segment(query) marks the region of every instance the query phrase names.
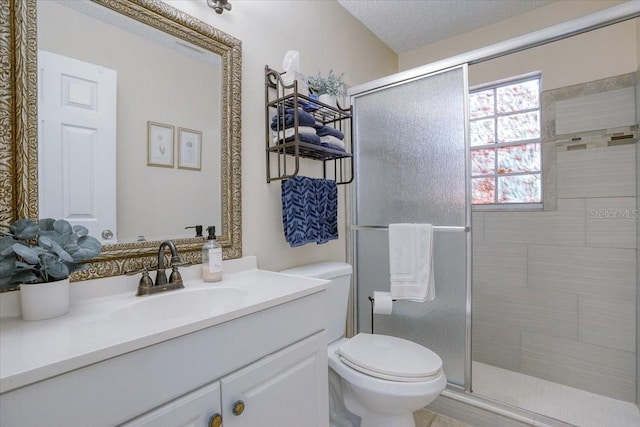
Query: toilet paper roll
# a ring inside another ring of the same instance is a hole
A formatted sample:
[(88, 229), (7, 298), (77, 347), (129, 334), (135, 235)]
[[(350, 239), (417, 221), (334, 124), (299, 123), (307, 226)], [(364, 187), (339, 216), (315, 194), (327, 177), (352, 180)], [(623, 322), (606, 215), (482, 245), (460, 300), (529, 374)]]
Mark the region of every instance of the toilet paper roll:
[(373, 312), (376, 314), (390, 315), (392, 312), (393, 301), (390, 293), (386, 292), (374, 291), (374, 303)]

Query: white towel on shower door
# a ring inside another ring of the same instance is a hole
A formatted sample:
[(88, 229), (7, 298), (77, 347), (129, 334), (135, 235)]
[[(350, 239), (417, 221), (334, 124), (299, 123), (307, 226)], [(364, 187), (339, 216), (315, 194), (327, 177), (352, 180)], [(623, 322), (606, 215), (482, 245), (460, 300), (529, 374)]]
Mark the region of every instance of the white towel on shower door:
[(390, 288), (391, 298), (398, 300), (408, 300), (422, 302), (435, 299), (434, 263), (433, 228), (432, 224), (389, 224), (389, 248), (390, 278), (391, 284)]

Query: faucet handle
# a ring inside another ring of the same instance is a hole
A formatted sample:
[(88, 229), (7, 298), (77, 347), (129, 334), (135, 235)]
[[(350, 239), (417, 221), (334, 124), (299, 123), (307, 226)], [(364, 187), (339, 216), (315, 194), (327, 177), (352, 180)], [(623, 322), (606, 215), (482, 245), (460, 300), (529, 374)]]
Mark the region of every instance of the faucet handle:
[(142, 273), (142, 277), (141, 277), (139, 282), (137, 291), (136, 296), (148, 295), (150, 290), (154, 285), (149, 273), (148, 267), (146, 266), (140, 269), (133, 269), (125, 271), (125, 274), (130, 276), (135, 274)]
[(143, 269), (141, 278), (138, 285), (138, 289), (136, 295), (140, 296), (148, 294), (148, 292), (154, 285), (152, 280), (147, 269)]
[(173, 267), (172, 265), (172, 271), (169, 278), (169, 283), (175, 283), (180, 285), (184, 284), (180, 273), (178, 270), (178, 266), (174, 265)]

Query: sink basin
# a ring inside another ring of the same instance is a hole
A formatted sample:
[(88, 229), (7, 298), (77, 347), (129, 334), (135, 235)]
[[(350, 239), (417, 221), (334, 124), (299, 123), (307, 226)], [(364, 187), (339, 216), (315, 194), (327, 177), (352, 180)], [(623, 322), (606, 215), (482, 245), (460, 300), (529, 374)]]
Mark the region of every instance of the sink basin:
[(158, 321), (170, 319), (175, 320), (182, 318), (205, 318), (228, 311), (239, 306), (247, 294), (247, 290), (229, 287), (214, 287), (201, 289), (184, 289), (140, 298), (136, 301), (114, 312), (111, 317), (116, 320), (145, 320)]

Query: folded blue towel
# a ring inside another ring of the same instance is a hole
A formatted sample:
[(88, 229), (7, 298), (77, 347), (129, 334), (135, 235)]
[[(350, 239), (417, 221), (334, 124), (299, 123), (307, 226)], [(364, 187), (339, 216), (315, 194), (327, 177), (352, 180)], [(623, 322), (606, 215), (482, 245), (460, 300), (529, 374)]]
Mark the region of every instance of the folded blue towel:
[(322, 137), (323, 136), (329, 136), (327, 135), (333, 136), (341, 140), (345, 139), (344, 138), (344, 133), (339, 130), (329, 126), (323, 125), (317, 125), (315, 126), (317, 135)]
[[(295, 110), (292, 108), (285, 108), (284, 111), (281, 109), (279, 109), (278, 113), (272, 117), (271, 129), (275, 131), (282, 130), (294, 126), (294, 120)], [(310, 114), (301, 109), (298, 109), (298, 126), (314, 126), (315, 122), (315, 118)]]
[(299, 99), (298, 103), (304, 111), (308, 112), (312, 112), (317, 111), (320, 107), (318, 104), (304, 100), (305, 99)]
[(343, 147), (327, 142), (325, 142), (321, 141), (320, 144), (322, 147), (326, 147), (337, 151), (346, 152), (346, 149)]
[(337, 186), (335, 181), (298, 176), (282, 181), (281, 187), (282, 193), (282, 209), (284, 233), (286, 241), (293, 247), (301, 246), (308, 243), (315, 243), (320, 244), (338, 238), (337, 219)]

